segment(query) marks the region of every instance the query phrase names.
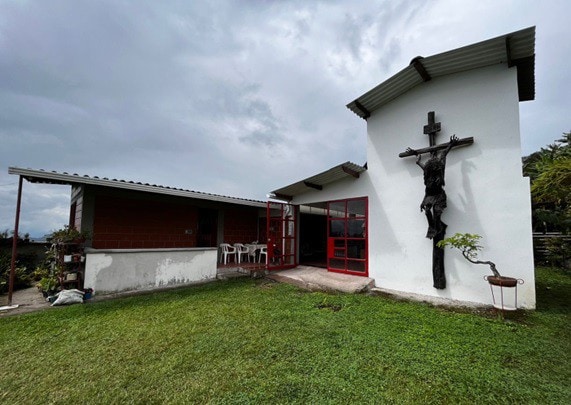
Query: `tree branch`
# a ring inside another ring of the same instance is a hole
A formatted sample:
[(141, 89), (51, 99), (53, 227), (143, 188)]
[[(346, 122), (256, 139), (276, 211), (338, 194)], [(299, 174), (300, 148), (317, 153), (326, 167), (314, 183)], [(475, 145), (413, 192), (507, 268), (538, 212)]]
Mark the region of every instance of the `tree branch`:
[(462, 251), (462, 255), (463, 255), (465, 259), (474, 264), (484, 264), (489, 266), (491, 270), (495, 277), (502, 277), (496, 268), (495, 262), (487, 261), (473, 260), (467, 255), (465, 251)]

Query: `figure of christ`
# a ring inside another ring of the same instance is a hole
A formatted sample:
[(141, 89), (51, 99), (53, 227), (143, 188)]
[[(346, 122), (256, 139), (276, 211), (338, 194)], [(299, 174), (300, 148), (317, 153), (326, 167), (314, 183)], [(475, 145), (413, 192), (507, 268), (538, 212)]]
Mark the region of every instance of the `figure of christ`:
[(415, 149), (408, 148), (407, 151), (417, 156), (416, 164), (423, 169), (424, 174), (425, 194), (424, 198), (420, 206), (421, 211), (424, 211), (427, 218), (428, 224), (427, 238), (432, 239), (440, 234), (444, 235), (447, 225), (441, 221), (442, 214), (447, 205), (447, 198), (444, 190), (446, 157), (453, 146), (457, 145), (459, 140), (454, 134), (450, 139), (449, 145), (443, 151), (439, 152), (436, 150), (430, 152), (430, 158), (423, 164), (421, 155)]

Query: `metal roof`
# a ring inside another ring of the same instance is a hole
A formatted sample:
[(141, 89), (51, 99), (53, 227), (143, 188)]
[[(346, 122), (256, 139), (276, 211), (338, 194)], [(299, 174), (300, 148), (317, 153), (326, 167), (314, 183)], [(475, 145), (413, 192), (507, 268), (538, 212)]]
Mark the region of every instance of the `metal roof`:
[(272, 194), (277, 198), (283, 200), (291, 200), (294, 196), (302, 194), (310, 190), (322, 190), (326, 185), (348, 177), (358, 178), (361, 173), (367, 170), (366, 167), (358, 165), (348, 161), (338, 165), (323, 172), (292, 184), (273, 191)]
[(349, 109), (362, 118), (367, 119), (372, 112), (418, 85), (433, 78), (497, 64), (504, 64), (508, 67), (516, 66), (519, 96), (520, 101), (534, 100), (535, 96), (535, 27), (530, 27), (525, 29), (446, 52), (424, 58), (420, 57), (414, 58), (407, 67), (374, 88), (348, 104)]
[(146, 183), (114, 179), (102, 178), (95, 176), (91, 177), (86, 175), (70, 174), (65, 172), (61, 173), (55, 171), (51, 171), (17, 168), (19, 167), (9, 167), (8, 173), (23, 176), (28, 182), (36, 183), (74, 185), (90, 185), (115, 188), (159, 194), (212, 201), (259, 207), (266, 207), (266, 202), (257, 200), (238, 198), (194, 191), (190, 190)]

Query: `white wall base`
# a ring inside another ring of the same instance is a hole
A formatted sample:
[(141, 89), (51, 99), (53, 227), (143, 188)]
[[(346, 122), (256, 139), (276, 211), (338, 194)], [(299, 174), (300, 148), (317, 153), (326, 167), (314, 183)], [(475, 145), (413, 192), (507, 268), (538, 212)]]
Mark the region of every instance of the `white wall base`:
[(186, 249), (136, 249), (124, 250), (118, 249), (104, 250), (86, 249), (86, 261), (84, 287), (91, 288), (98, 294), (113, 293), (134, 290), (141, 290), (194, 283), (216, 279), (217, 257), (217, 248), (188, 248)]

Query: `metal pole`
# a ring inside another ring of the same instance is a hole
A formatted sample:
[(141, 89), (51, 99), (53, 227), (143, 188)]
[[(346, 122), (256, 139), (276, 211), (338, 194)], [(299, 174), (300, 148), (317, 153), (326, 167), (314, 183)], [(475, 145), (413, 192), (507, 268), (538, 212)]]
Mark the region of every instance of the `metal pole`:
[(9, 279), (8, 302), (8, 306), (12, 306), (12, 299), (14, 283), (15, 273), (15, 267), (17, 252), (17, 247), (19, 224), (20, 211), (21, 203), (21, 199), (23, 179), (22, 176), (19, 176), (19, 182), (17, 200), (16, 213), (14, 231), (12, 248), (11, 265)]

